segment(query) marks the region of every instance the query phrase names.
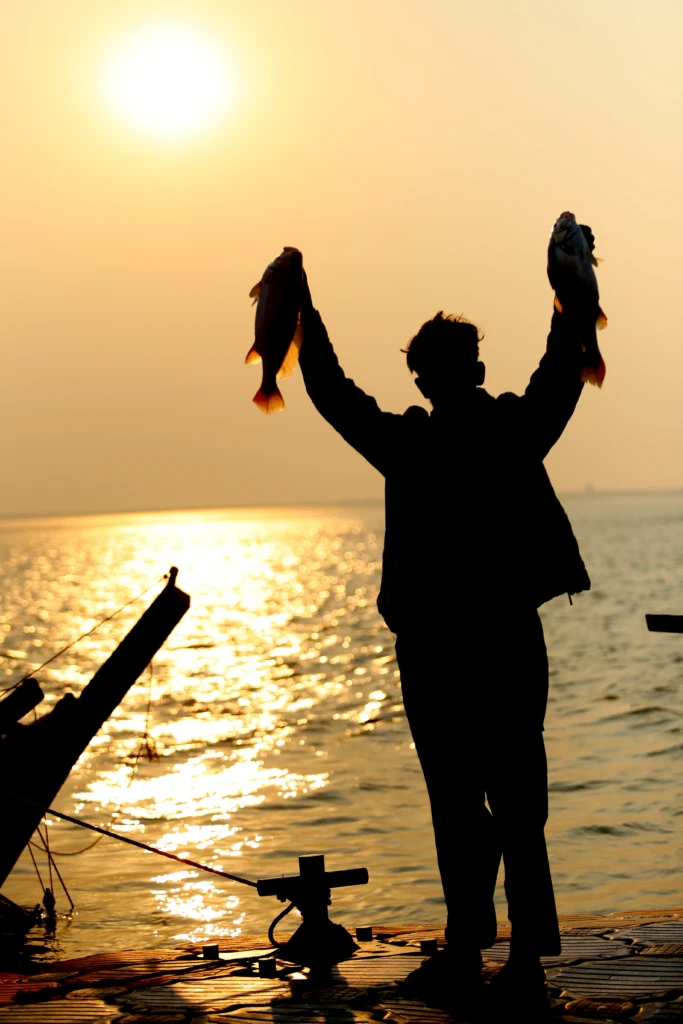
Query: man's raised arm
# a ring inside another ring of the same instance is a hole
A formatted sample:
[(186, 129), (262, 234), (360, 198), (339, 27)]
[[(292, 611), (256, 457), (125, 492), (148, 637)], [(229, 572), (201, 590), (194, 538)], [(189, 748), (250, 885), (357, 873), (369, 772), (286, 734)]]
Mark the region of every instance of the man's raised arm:
[(577, 332), (569, 316), (554, 311), (545, 353), (532, 376), (519, 405), (522, 416), (522, 426), (527, 442), (535, 454), (544, 458), (559, 438), (573, 413), (583, 388), (581, 377), (583, 365), (583, 352)]
[(301, 314), (303, 340), (300, 355), (300, 363), (307, 392), (319, 413), (362, 455), (384, 476), (389, 471), (399, 451), (403, 416), (381, 411), (376, 400), (361, 390), (342, 370), (318, 311), (313, 308), (306, 284)]

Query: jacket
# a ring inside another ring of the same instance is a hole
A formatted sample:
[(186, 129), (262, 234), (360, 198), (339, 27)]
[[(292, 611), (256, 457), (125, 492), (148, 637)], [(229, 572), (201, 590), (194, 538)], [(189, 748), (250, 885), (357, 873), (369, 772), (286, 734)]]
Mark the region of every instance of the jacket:
[(430, 412), (414, 405), (401, 415), (385, 412), (342, 371), (318, 312), (310, 309), (304, 318), (304, 338), (300, 359), (306, 389), (319, 413), (385, 477), (386, 524), (382, 576), (378, 607), (390, 629), (395, 632), (424, 621), (450, 617), (454, 610), (472, 614), (489, 613), (506, 602), (535, 607), (562, 593), (575, 594), (591, 587), (568, 517), (552, 488), (543, 460), (562, 433), (575, 408), (583, 386), (581, 382), (582, 353), (579, 340), (564, 316), (554, 312), (546, 350), (522, 397), (507, 392), (495, 398), (480, 387), (450, 408), (437, 407)]

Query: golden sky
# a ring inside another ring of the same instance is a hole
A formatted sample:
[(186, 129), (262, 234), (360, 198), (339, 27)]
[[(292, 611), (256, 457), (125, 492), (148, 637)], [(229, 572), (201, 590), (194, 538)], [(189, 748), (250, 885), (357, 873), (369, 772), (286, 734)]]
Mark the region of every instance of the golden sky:
[[(466, 315), (484, 329), (489, 391), (522, 390), (543, 351), (553, 300), (544, 269), (548, 235), (556, 215), (568, 208), (596, 231), (602, 304), (611, 323), (600, 339), (608, 370), (604, 389), (586, 388), (575, 418), (547, 462), (557, 490), (683, 487), (683, 349), (680, 326), (683, 153), (683, 6), (679, 0), (480, 0), (464, 4), (453, 0), (177, 0), (8, 0), (0, 6), (2, 270), (1, 514), (257, 504), (379, 496), (383, 481), (314, 413), (297, 372), (283, 386), (287, 409), (266, 418), (251, 403), (260, 374), (243, 363), (254, 333), (248, 291), (284, 244), (301, 247), (313, 293), (346, 371), (390, 411), (421, 401), (399, 351), (423, 321), (440, 309)], [(122, 38), (169, 17), (207, 35), (225, 56), (235, 90), (223, 113), (194, 138), (167, 140), (142, 135), (115, 117), (101, 95), (102, 69)]]

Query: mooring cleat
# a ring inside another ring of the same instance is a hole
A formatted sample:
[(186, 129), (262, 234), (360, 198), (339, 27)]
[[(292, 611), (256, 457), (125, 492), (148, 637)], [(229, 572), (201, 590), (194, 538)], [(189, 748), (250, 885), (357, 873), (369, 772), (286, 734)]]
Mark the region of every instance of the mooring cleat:
[(299, 857), (300, 874), (295, 876), (282, 876), (278, 878), (262, 879), (257, 882), (257, 890), (260, 896), (274, 895), (282, 901), (288, 901), (300, 911), (303, 920), (300, 926), (287, 942), (280, 944), (275, 942), (272, 931), (279, 918), (271, 926), (270, 937), (277, 949), (278, 959), (316, 969), (326, 969), (352, 956), (359, 947), (345, 928), (330, 921), (327, 908), (330, 902), (330, 888), (368, 883), (368, 869), (355, 869), (329, 872), (325, 870), (324, 855)]
[(278, 959), (308, 967), (314, 970), (327, 969), (344, 960), (350, 958), (359, 947), (350, 934), (342, 925), (328, 921), (312, 924), (305, 919), (288, 941), (277, 948)]

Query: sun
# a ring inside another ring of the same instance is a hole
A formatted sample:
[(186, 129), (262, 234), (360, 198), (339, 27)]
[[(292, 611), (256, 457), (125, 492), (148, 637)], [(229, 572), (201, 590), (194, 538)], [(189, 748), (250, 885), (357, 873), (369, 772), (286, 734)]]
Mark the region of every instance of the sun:
[(101, 85), (108, 104), (116, 115), (142, 134), (164, 140), (183, 139), (204, 131), (217, 121), (232, 97), (233, 85), (226, 54), (212, 37), (191, 24), (175, 21), (154, 21), (139, 28), (126, 37), (114, 48), (104, 66)]

